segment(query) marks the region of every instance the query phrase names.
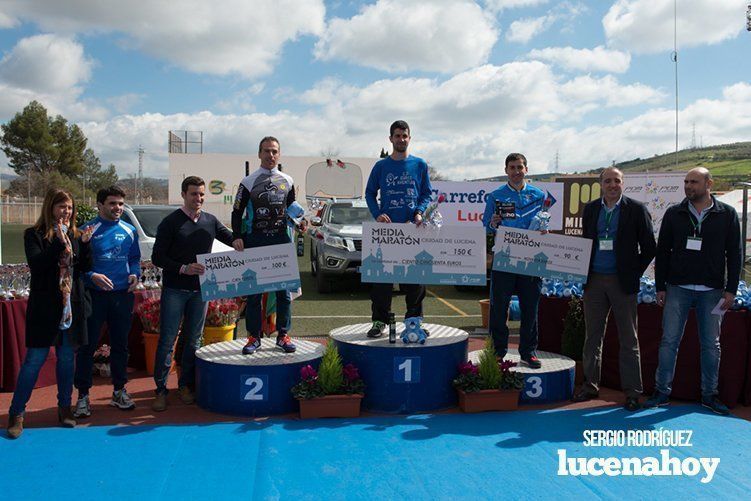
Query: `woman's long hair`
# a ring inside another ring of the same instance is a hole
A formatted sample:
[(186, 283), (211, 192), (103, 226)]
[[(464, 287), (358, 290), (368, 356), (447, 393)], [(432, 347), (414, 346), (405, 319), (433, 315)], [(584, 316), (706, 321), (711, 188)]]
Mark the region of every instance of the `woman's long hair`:
[(53, 215), (53, 210), (54, 206), (61, 202), (70, 201), (73, 206), (69, 224), (69, 233), (72, 233), (74, 238), (79, 237), (79, 232), (76, 226), (76, 205), (72, 195), (67, 191), (62, 189), (52, 188), (47, 193), (43, 201), (42, 211), (33, 227), (35, 230), (43, 233), (48, 241), (52, 241), (54, 237), (55, 233), (54, 227), (57, 222)]

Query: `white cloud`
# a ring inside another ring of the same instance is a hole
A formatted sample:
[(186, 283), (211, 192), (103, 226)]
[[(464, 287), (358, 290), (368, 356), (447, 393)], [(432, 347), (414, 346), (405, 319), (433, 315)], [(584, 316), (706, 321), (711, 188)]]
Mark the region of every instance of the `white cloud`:
[(270, 74), (279, 58), (284, 44), (303, 35), (320, 33), (323, 28), (325, 8), (322, 0), (224, 0), (220, 2), (206, 2), (202, 0), (185, 0), (179, 3), (157, 2), (149, 0), (100, 0), (93, 2), (82, 0), (1, 0), (0, 7), (9, 20), (32, 21), (48, 31), (79, 33), (119, 32), (126, 36), (125, 44), (193, 72), (221, 75), (236, 74), (249, 78)]
[(587, 75), (577, 77), (561, 85), (561, 93), (576, 102), (584, 105), (592, 103), (601, 103), (608, 107), (625, 107), (643, 104), (657, 104), (667, 96), (663, 91), (638, 83), (629, 85), (621, 85), (611, 74), (598, 79)]
[[(348, 156), (372, 156), (388, 145), (388, 125), (396, 119), (406, 119), (412, 127), (414, 153), (431, 161), (437, 168), (456, 179), (484, 177), (500, 173), (500, 162), (510, 150), (521, 150), (535, 158), (534, 173), (545, 170), (557, 147), (575, 149), (576, 140), (583, 138), (580, 125), (588, 112), (602, 107), (635, 105), (659, 100), (660, 92), (639, 84), (621, 86), (613, 76), (602, 78), (582, 77), (562, 82), (546, 64), (534, 61), (509, 63), (501, 66), (486, 65), (463, 72), (445, 80), (422, 78), (384, 79), (359, 88), (332, 78), (324, 79), (297, 98), (310, 109), (303, 113), (280, 111), (276, 113), (217, 114), (209, 112), (192, 114), (121, 116), (105, 121), (81, 124), (93, 147), (105, 162), (115, 162), (123, 173), (134, 172), (136, 164), (132, 144), (144, 144), (149, 168), (157, 175), (166, 176), (165, 131), (172, 129), (204, 130), (205, 151), (249, 153), (248, 138), (272, 134), (282, 139), (284, 153), (288, 155), (311, 155), (331, 146)], [(591, 163), (610, 156), (609, 146), (587, 161)], [(596, 137), (585, 136), (591, 142), (609, 143), (619, 139)], [(728, 91), (729, 95), (745, 96), (745, 87)]]
[(532, 7), (548, 3), (548, 0), (484, 0), (484, 4), (490, 9), (499, 11), (505, 9), (512, 9), (516, 7)]
[(521, 19), (512, 22), (506, 35), (506, 39), (511, 42), (526, 44), (534, 37), (547, 30), (555, 22), (555, 17), (547, 15), (542, 17)]
[(314, 114), (294, 114), (283, 110), (274, 114), (257, 113), (237, 115), (231, 114), (216, 114), (206, 111), (193, 114), (182, 113), (166, 115), (155, 113), (136, 115), (120, 115), (109, 120), (78, 123), (87, 137), (90, 145), (101, 159), (103, 164), (115, 163), (121, 178), (137, 171), (137, 156), (133, 145), (142, 144), (145, 150), (145, 169), (151, 177), (168, 177), (168, 157), (166, 139), (168, 130), (204, 130), (204, 152), (247, 153), (252, 154), (253, 146), (249, 144), (266, 135), (271, 134), (281, 139), (283, 154), (300, 155), (318, 152), (327, 141), (333, 144), (340, 140), (343, 130), (334, 126), (322, 116)]
[(550, 47), (542, 49), (537, 49), (530, 51), (527, 57), (534, 59), (551, 63), (568, 70), (581, 71), (598, 71), (618, 73), (625, 73), (629, 68), (632, 56), (627, 52), (608, 49), (602, 46), (598, 46), (592, 49), (576, 49), (572, 47)]
[(144, 94), (132, 93), (127, 93), (122, 95), (112, 97), (107, 99), (107, 104), (111, 106), (116, 113), (123, 114), (129, 112), (132, 107), (142, 102), (145, 96)]
[[(205, 151), (252, 154), (248, 139), (271, 134), (281, 138), (285, 155), (314, 155), (330, 144), (347, 156), (371, 156), (387, 145), (388, 126), (394, 119), (405, 118), (413, 128), (412, 152), (431, 162), (439, 171), (457, 180), (501, 175), (503, 158), (511, 151), (522, 151), (529, 159), (530, 171), (534, 173), (548, 172), (552, 169), (556, 152), (560, 153), (562, 171), (583, 170), (673, 150), (674, 110), (667, 108), (656, 108), (624, 121), (586, 126), (539, 120), (534, 115), (541, 109), (555, 104), (558, 114), (568, 113), (583, 102), (545, 84), (555, 96), (535, 95), (534, 102), (523, 102), (511, 109), (493, 108), (497, 121), (473, 120), (471, 113), (455, 113), (460, 108), (459, 89), (479, 75), (465, 74), (466, 82), (439, 82), (416, 80), (408, 86), (411, 91), (420, 88), (429, 91), (428, 109), (419, 114), (419, 103), (399, 114), (397, 104), (382, 113), (363, 117), (348, 112), (351, 104), (358, 106), (357, 113), (369, 107), (392, 87), (386, 82), (359, 89), (352, 87), (336, 88), (336, 81), (325, 82), (319, 87), (334, 91), (331, 102), (346, 96), (346, 107), (326, 106), (321, 95), (318, 102), (323, 107), (301, 114), (282, 111), (272, 114), (221, 115), (208, 112), (166, 115), (159, 114), (125, 115), (102, 121), (80, 124), (94, 149), (105, 164), (115, 162), (122, 178), (137, 170), (137, 157), (133, 145), (142, 144), (146, 150), (146, 168), (150, 175), (167, 177), (166, 131), (173, 129), (204, 130)], [(751, 105), (751, 83), (741, 82), (724, 88), (720, 99), (701, 99), (680, 110), (682, 124), (695, 122), (705, 144), (720, 144), (744, 140), (751, 136), (751, 116), (746, 112)], [(517, 73), (525, 68), (537, 78), (544, 77), (543, 65), (537, 63), (514, 63), (514, 67), (501, 72)], [(497, 96), (481, 102), (463, 104), (468, 107), (497, 106), (501, 99)], [(684, 126), (680, 140), (682, 147), (690, 143), (690, 130)], [(452, 97), (442, 102), (436, 96), (443, 91)], [(500, 70), (489, 66), (484, 71), (491, 74)], [(393, 84), (406, 84), (402, 78)], [(474, 91), (488, 86), (487, 81)], [(311, 88), (309, 97), (317, 92)]]
[(575, 2), (564, 1), (551, 8), (546, 15), (532, 18), (524, 18), (512, 22), (506, 35), (506, 39), (511, 42), (526, 44), (534, 37), (549, 29), (556, 23), (562, 23), (561, 32), (569, 32), (573, 30), (573, 26), (579, 16), (587, 11), (587, 7), (583, 4), (579, 2)]
[(42, 103), (52, 115), (62, 114), (70, 120), (84, 119), (95, 119), (100, 120), (106, 118), (107, 112), (101, 105), (89, 100), (80, 100), (84, 84), (89, 80), (94, 62), (86, 56), (82, 46), (72, 38), (49, 34), (44, 34), (21, 39), (17, 43), (0, 61), (0, 116), (9, 118), (21, 110), (33, 99)]
[(226, 112), (238, 111), (245, 112), (251, 112), (255, 110), (254, 98), (264, 90), (265, 86), (264, 82), (257, 82), (237, 92), (228, 98), (220, 100), (216, 105), (217, 109)]
[(549, 1), (547, 0), (483, 0), (488, 9), (495, 11), (500, 11), (507, 9), (522, 7), (530, 7), (545, 4)]
[(0, 79), (14, 86), (43, 93), (52, 93), (74, 89), (80, 84), (89, 80), (93, 63), (90, 59), (85, 57), (83, 47), (72, 39), (51, 34), (44, 34), (21, 39), (14, 47), (0, 62)]
[(379, 0), (374, 4), (363, 7), (360, 13), (349, 19), (334, 18), (330, 21), (315, 48), (316, 58), (323, 60), (342, 60), (391, 72), (418, 70), (450, 73), (485, 63), (500, 34), (494, 20), (475, 3), (469, 0), (441, 0), (437, 1), (419, 0), (404, 2), (397, 0)]
[(0, 11), (0, 29), (14, 28), (18, 24), (17, 20), (12, 17), (7, 15)]
[[(609, 45), (622, 48), (639, 53), (652, 53), (673, 49), (674, 19), (673, 0), (617, 0), (611, 7), (602, 21)], [(724, 40), (736, 37), (744, 29), (745, 0), (682, 0), (678, 5), (677, 17), (678, 21), (678, 48), (718, 43)]]

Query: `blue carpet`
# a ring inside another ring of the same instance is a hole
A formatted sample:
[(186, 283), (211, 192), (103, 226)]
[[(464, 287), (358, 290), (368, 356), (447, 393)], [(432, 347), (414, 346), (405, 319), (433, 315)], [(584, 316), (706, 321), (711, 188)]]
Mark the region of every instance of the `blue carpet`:
[[(158, 499), (172, 498), (203, 499), (396, 499), (571, 498), (747, 498), (751, 485), (751, 422), (704, 413), (699, 406), (688, 405), (631, 413), (618, 408), (569, 411), (554, 410), (505, 413), (423, 415), (407, 417), (369, 417), (352, 420), (275, 420), (230, 424), (167, 426), (90, 427), (73, 430), (28, 428), (20, 440), (0, 439), (0, 496), (4, 499)], [(582, 443), (583, 430), (659, 430), (693, 430), (693, 446), (668, 448), (673, 457), (719, 457), (721, 461), (711, 483), (700, 483), (701, 474), (694, 476), (559, 476), (557, 449), (565, 449), (568, 457), (660, 457), (659, 447), (585, 447)]]

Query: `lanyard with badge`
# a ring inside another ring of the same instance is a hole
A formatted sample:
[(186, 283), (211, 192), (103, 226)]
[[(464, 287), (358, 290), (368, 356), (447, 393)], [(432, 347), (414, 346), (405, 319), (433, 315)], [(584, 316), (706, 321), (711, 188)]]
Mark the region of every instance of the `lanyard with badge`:
[(701, 232), (701, 227), (704, 217), (697, 218), (696, 224), (694, 221), (694, 217), (689, 213), (689, 219), (693, 227), (693, 236), (687, 236), (686, 248), (687, 250), (700, 251), (702, 243)]
[(610, 224), (616, 207), (612, 208), (614, 209), (608, 210), (605, 207), (605, 237), (599, 239), (599, 251), (614, 251), (614, 239), (611, 237), (609, 237)]

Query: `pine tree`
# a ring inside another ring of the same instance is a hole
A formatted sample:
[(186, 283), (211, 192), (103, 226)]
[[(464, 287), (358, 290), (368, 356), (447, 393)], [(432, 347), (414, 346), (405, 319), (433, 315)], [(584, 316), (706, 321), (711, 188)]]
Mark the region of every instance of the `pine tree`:
[(493, 341), (491, 336), (487, 336), (484, 348), (480, 355), (478, 371), (481, 379), (482, 389), (498, 389), (500, 385), (501, 374)]
[(323, 391), (326, 395), (339, 393), (344, 382), (342, 372), (343, 366), (341, 357), (333, 340), (329, 340), (323, 355), (318, 374), (318, 381)]

